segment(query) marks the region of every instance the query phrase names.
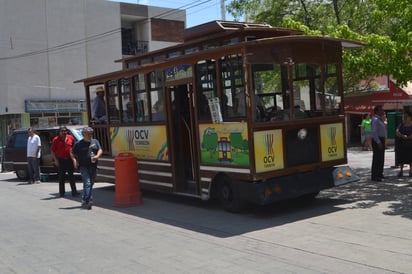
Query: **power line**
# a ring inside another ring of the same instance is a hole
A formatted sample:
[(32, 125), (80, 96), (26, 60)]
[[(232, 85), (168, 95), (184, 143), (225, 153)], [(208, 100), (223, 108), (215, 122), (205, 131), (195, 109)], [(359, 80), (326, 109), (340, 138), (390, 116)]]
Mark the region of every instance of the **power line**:
[[(194, 1), (179, 7), (172, 9), (174, 10), (169, 10), (162, 13), (156, 15), (152, 17), (153, 18), (160, 19), (173, 15), (175, 13), (177, 13), (181, 11), (179, 10), (185, 9), (187, 10), (204, 4), (213, 0), (206, 0), (199, 3), (196, 3), (199, 1)], [(148, 20), (151, 19), (151, 18), (146, 19)]]
[[(96, 40), (109, 36), (116, 34), (121, 32), (121, 28), (117, 28), (106, 32), (91, 36), (86, 37), (86, 38), (73, 41), (52, 47), (36, 51), (29, 52), (12, 56), (6, 57), (0, 57), (0, 61), (8, 60), (26, 57), (32, 56), (40, 54), (53, 52), (57, 51)], [(145, 20), (149, 20), (153, 18), (160, 19), (168, 17), (175, 13), (179, 13), (182, 9), (186, 8), (186, 10), (191, 9), (212, 1), (213, 0), (207, 0), (197, 3), (199, 1), (193, 1), (189, 3), (175, 9), (166, 11), (153, 16)]]
[(52, 47), (36, 51), (21, 54), (8, 57), (4, 57), (0, 58), (0, 60), (6, 60), (18, 58), (31, 56), (48, 52), (52, 52), (64, 49), (70, 47), (82, 44), (88, 42), (100, 39), (117, 33), (121, 32), (121, 29), (117, 28), (117, 29), (112, 30), (99, 34), (87, 37), (84, 39), (73, 41), (59, 45)]
[(190, 12), (186, 14), (192, 15), (202, 11), (206, 8), (217, 6), (217, 5), (216, 3), (212, 3), (212, 4), (206, 6)]

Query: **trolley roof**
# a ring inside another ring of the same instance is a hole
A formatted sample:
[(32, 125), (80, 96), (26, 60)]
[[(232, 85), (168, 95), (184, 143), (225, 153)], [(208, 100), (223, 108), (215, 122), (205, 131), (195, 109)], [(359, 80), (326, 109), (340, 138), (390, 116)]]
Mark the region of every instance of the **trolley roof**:
[[(142, 54), (114, 61), (117, 62), (123, 62), (125, 68), (121, 70), (116, 71), (75, 81), (75, 83), (83, 82), (94, 83), (101, 83), (102, 79), (109, 77), (116, 77), (116, 75), (132, 73), (138, 69), (142, 69), (165, 65), (171, 67), (194, 58), (199, 58), (204, 55), (207, 58), (213, 58), (213, 54), (219, 54), (224, 46), (224, 50), (228, 52), (238, 50), (239, 47), (258, 45), (270, 44), (274, 46), (284, 43), (304, 43), (308, 42), (334, 45), (342, 49), (349, 48), (360, 48), (365, 46), (365, 44), (357, 41), (320, 36), (313, 36), (303, 35), (303, 31), (283, 28), (276, 28), (266, 24), (237, 22), (221, 21), (214, 21), (186, 29), (184, 35), (184, 43)], [(231, 38), (239, 38), (237, 42), (224, 44)], [(132, 68), (127, 68), (127, 64), (134, 63), (139, 64)], [(184, 50), (196, 48), (198, 50), (185, 52)], [(176, 56), (170, 53), (180, 52), (180, 55)], [(215, 47), (207, 47), (214, 43)], [(223, 43), (218, 46), (218, 42)], [(143, 60), (148, 63), (143, 64)], [(142, 64), (138, 63), (142, 60)]]

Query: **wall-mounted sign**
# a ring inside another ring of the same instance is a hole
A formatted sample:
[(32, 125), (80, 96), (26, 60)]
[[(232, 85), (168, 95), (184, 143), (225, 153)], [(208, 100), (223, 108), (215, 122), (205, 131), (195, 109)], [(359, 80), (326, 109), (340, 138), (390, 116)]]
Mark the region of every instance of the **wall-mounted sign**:
[(25, 100), (25, 112), (30, 113), (56, 112), (86, 112), (86, 104), (84, 100)]
[(165, 70), (166, 80), (167, 81), (173, 81), (181, 79), (190, 78), (192, 77), (192, 66), (190, 65), (180, 65), (178, 66), (172, 67)]

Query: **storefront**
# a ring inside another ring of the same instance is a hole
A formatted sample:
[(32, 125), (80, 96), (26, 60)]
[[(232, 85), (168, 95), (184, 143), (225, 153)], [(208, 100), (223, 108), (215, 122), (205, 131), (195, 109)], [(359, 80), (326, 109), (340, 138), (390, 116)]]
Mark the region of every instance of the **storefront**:
[(70, 125), (83, 124), (83, 116), (86, 111), (85, 106), (84, 100), (25, 100), (25, 110), (29, 115), (29, 125), (33, 127), (43, 127), (63, 125)]
[[(344, 106), (346, 118), (347, 138), (347, 142), (351, 144), (360, 144), (361, 137), (360, 126), (364, 113), (371, 113), (373, 116), (373, 108), (377, 105), (382, 105), (385, 112), (391, 116), (388, 120), (392, 124), (389, 125), (388, 132), (393, 129), (394, 125), (392, 123), (396, 123), (396, 119), (392, 119), (393, 112), (394, 113), (402, 112), (404, 107), (408, 105), (412, 105), (412, 98), (407, 91), (399, 87), (391, 80), (389, 82), (389, 88), (381, 91), (372, 91), (346, 96)], [(389, 133), (389, 137), (393, 136)]]
[(5, 145), (8, 136), (13, 130), (24, 127), (24, 128), (33, 127), (48, 127), (64, 125), (74, 125), (87, 123), (86, 116), (86, 109), (84, 100), (25, 100), (25, 113), (8, 113), (0, 115), (0, 148)]

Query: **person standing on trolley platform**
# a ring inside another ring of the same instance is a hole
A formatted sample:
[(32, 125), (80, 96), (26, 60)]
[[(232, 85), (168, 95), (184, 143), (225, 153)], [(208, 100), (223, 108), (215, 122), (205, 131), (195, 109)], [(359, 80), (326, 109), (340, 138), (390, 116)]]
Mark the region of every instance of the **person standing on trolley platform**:
[(373, 155), (372, 162), (371, 179), (378, 182), (382, 181), (384, 177), (383, 173), (385, 153), (386, 140), (387, 136), (387, 130), (384, 119), (385, 113), (381, 105), (377, 105), (374, 109), (375, 116), (373, 116), (371, 125), (372, 143)]
[(92, 112), (92, 117), (95, 122), (100, 123), (105, 123), (106, 121), (106, 109), (104, 97), (104, 88), (102, 87), (97, 87), (95, 93), (96, 91), (96, 95), (92, 102), (91, 108)]
[(64, 197), (65, 193), (65, 176), (67, 171), (70, 184), (72, 196), (74, 197), (78, 195), (75, 182), (74, 174), (74, 168), (70, 153), (75, 142), (74, 137), (67, 133), (67, 129), (64, 125), (59, 128), (59, 135), (54, 137), (52, 141), (51, 150), (53, 158), (55, 164), (58, 169), (59, 191), (60, 197)]
[(92, 209), (92, 189), (96, 175), (98, 158), (104, 153), (99, 142), (97, 139), (92, 138), (93, 132), (93, 128), (89, 127), (82, 129), (83, 139), (77, 142), (74, 146), (72, 150), (71, 157), (72, 158), (74, 167), (79, 168), (81, 174), (83, 185), (82, 202), (81, 207), (84, 209)]

